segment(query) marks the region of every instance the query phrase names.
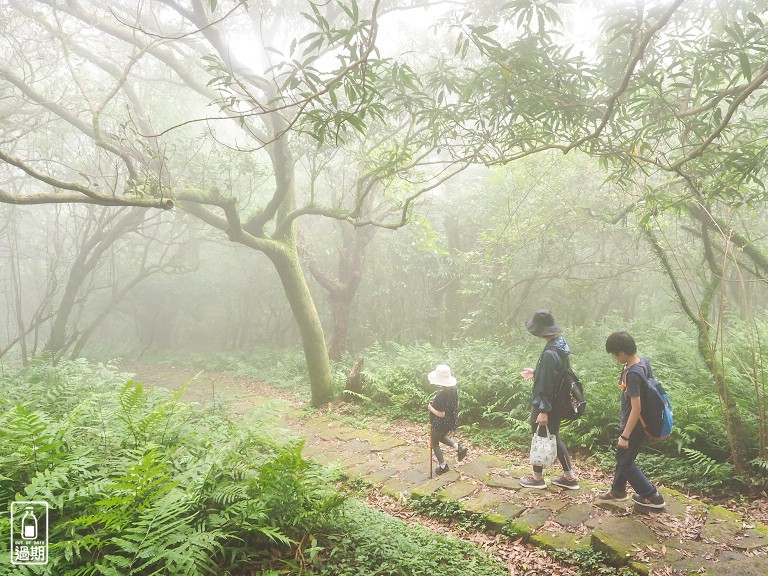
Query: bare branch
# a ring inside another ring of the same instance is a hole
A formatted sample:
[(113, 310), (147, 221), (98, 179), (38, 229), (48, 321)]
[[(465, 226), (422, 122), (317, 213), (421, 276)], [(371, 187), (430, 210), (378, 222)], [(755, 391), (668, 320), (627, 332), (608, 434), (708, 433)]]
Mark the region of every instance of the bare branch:
[(0, 150), (0, 162), (4, 162), (22, 170), (35, 179), (58, 189), (68, 190), (74, 193), (70, 194), (56, 192), (19, 195), (0, 190), (0, 201), (12, 204), (75, 203), (96, 204), (106, 206), (132, 206), (167, 209), (174, 208), (173, 200), (165, 198), (145, 198), (134, 196), (126, 196), (106, 195), (95, 192), (90, 188), (77, 183), (64, 181), (56, 179), (36, 170), (19, 159)]

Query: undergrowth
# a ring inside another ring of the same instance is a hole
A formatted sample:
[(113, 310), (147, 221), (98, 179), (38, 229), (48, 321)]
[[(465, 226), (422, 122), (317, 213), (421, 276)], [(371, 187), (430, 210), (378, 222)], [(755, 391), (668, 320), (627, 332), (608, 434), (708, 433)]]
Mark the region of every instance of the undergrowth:
[(325, 576), (433, 576), (437, 574), (444, 576), (502, 576), (510, 573), (502, 564), (470, 543), (452, 537), (436, 535), (422, 526), (408, 524), (367, 507), (350, 499), (344, 506), (344, 515), (335, 522), (333, 535), (317, 538), (318, 552), (313, 563), (313, 573)]
[[(56, 574), (61, 576), (179, 574), (249, 574), (264, 561), (269, 549), (289, 549), (308, 532), (317, 530), (338, 516), (344, 498), (327, 482), (325, 469), (309, 465), (301, 456), (302, 443), (284, 439), (267, 423), (242, 425), (216, 410), (207, 412), (179, 400), (180, 393), (168, 395), (128, 380), (106, 367), (92, 367), (83, 362), (69, 362), (54, 367), (40, 362), (18, 373), (3, 372), (0, 383), (0, 507), (8, 509), (12, 500), (43, 500), (50, 505), (49, 565), (40, 567), (11, 566), (8, 548), (0, 549), (0, 574)], [(8, 534), (10, 519), (5, 514), (0, 520), (0, 533)]]
[(614, 567), (607, 564), (608, 558), (604, 553), (597, 551), (590, 547), (570, 549), (564, 548), (548, 552), (552, 558), (570, 566), (577, 567), (581, 576), (634, 576), (635, 573), (630, 569), (626, 567)]
[[(180, 401), (180, 394), (145, 388), (110, 368), (78, 361), (52, 366), (39, 362), (19, 372), (0, 371), (0, 509), (8, 510), (11, 500), (44, 500), (50, 504), (49, 565), (40, 567), (11, 565), (7, 546), (0, 549), (0, 574), (73, 576), (228, 575), (426, 576), (440, 573), (445, 576), (503, 576), (505, 567), (472, 544), (399, 521), (354, 501), (335, 489), (336, 471), (309, 464), (301, 458), (301, 442), (291, 440), (269, 422), (232, 420), (218, 405), (208, 410)], [(10, 516), (1, 514), (0, 534), (9, 534)]]

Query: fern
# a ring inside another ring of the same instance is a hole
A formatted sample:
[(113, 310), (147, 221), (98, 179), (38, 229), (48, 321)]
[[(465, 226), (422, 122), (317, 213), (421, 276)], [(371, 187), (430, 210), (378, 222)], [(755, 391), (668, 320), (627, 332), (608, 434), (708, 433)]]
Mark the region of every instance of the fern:
[[(334, 516), (342, 500), (326, 477), (301, 458), (301, 444), (286, 441), (284, 433), (263, 425), (231, 421), (221, 410), (202, 411), (180, 401), (177, 395), (165, 395), (132, 382), (120, 382), (121, 376), (103, 367), (92, 369), (85, 363), (62, 363), (56, 367), (34, 365), (20, 373), (0, 375), (0, 508), (19, 493), (27, 499), (45, 499), (52, 507), (49, 572), (68, 576), (178, 574), (197, 576), (236, 571), (258, 560), (269, 546), (288, 546), (301, 539), (307, 526), (317, 527)], [(22, 405), (7, 401), (22, 382), (34, 400)], [(40, 393), (51, 379), (56, 390), (47, 395)], [(0, 533), (7, 533), (7, 521), (0, 516)], [(66, 409), (56, 403), (66, 394)], [(13, 574), (34, 574), (22, 567)]]

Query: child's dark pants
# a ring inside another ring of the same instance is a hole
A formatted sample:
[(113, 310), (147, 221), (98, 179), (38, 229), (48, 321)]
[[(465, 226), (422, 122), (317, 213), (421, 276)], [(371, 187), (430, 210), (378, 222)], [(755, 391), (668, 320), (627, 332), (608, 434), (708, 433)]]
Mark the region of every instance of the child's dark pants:
[(440, 447), (440, 443), (455, 449), (457, 446), (456, 442), (447, 437), (447, 432), (442, 432), (433, 428), (432, 433), (432, 448), (438, 463), (442, 465), (444, 462), (444, 456)]
[(633, 489), (639, 496), (648, 497), (652, 496), (657, 492), (656, 488), (648, 479), (635, 463), (635, 460), (645, 440), (645, 435), (639, 423), (634, 429), (629, 440), (629, 447), (626, 449), (616, 447), (616, 465), (614, 478), (611, 489), (615, 494), (622, 494), (626, 492), (626, 486), (628, 482)]

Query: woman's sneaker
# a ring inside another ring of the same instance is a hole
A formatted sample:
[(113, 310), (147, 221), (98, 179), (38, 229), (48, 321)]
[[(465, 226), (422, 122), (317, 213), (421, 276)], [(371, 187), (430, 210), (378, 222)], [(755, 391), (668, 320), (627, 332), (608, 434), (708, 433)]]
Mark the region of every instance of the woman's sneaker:
[(465, 458), (467, 454), (468, 449), (465, 447), (460, 443), (459, 443), (457, 451), (457, 457), (458, 461), (463, 461)]
[(520, 485), (526, 488), (543, 489), (547, 489), (547, 483), (543, 478), (537, 479), (532, 476), (527, 476), (529, 477), (519, 479)]
[(438, 465), (436, 471), (436, 475), (441, 475), (449, 470), (447, 462), (442, 465)]
[(635, 493), (632, 496), (633, 501), (638, 505), (650, 508), (660, 509), (665, 507), (665, 502), (663, 497), (657, 491), (654, 495), (647, 497), (642, 497)]
[(625, 501), (629, 499), (628, 493), (624, 492), (618, 493), (611, 490), (607, 492), (603, 493), (598, 496), (598, 500), (603, 501), (611, 501), (615, 502), (620, 501)]
[(577, 479), (569, 479), (563, 476), (557, 478), (549, 480), (552, 484), (560, 487), (565, 489), (576, 490), (581, 489)]

